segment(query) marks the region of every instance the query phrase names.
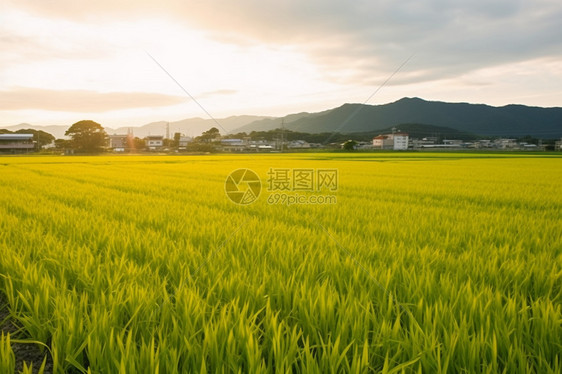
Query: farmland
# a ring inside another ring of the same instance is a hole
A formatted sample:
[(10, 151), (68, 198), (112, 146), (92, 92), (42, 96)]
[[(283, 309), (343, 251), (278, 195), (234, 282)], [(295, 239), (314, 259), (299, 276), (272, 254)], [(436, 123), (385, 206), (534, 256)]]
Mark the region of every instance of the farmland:
[[(390, 153), (348, 154), (318, 154), (222, 155), (196, 156), (0, 157), (0, 291), (10, 318), (21, 330), (16, 339), (41, 348), (51, 359), (54, 372), (130, 373), (245, 372), (560, 372), (562, 364), (562, 157), (550, 155)], [(329, 168), (338, 170), (337, 204), (272, 204), (267, 202), (267, 172), (272, 168)], [(239, 168), (250, 168), (262, 178), (262, 192), (256, 202), (237, 206), (224, 194), (227, 175)], [(13, 371), (16, 359), (5, 334), (0, 343), (0, 372)]]

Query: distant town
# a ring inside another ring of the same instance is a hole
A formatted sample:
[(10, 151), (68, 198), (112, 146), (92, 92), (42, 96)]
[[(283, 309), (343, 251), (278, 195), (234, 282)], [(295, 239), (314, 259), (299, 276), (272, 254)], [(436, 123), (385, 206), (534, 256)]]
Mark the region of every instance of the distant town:
[[(257, 132), (222, 135), (217, 128), (212, 128), (193, 138), (180, 133), (144, 136), (143, 138), (135, 137), (133, 127), (125, 134), (103, 134), (103, 142), (99, 148), (99, 152), (122, 153), (186, 153), (215, 152), (238, 153), (297, 152), (316, 150), (370, 151), (383, 150), (405, 151), (410, 150), (418, 151), (459, 150), (537, 151), (562, 151), (562, 140), (543, 140), (530, 137), (516, 138), (491, 137), (484, 139), (453, 139), (434, 136), (413, 137), (394, 126), (391, 131), (373, 136), (362, 134), (348, 134), (328, 133), (316, 134), (300, 133), (282, 129)], [(32, 129), (13, 132), (0, 129), (0, 154), (47, 153), (74, 154), (80, 153), (72, 139), (56, 139), (51, 135), (43, 131)]]

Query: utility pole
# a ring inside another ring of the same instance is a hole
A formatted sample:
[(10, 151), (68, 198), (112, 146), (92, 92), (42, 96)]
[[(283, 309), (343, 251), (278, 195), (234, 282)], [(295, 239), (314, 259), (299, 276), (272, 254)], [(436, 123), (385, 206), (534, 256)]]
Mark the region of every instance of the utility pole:
[(281, 129), (281, 150), (280, 148), (281, 153), (283, 152), (284, 142), (284, 129), (285, 131), (284, 124), (284, 118), (282, 118)]

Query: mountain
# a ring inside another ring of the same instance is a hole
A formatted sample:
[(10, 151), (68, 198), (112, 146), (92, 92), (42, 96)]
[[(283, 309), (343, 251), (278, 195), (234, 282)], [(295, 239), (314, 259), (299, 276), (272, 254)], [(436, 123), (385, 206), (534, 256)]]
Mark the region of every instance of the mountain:
[(56, 138), (63, 138), (65, 133), (69, 126), (61, 125), (38, 126), (25, 123), (12, 126), (1, 127), (14, 132), (21, 129), (30, 129), (41, 130), (46, 132), (52, 135)]
[[(450, 128), (462, 132), (486, 136), (521, 137), (527, 135), (539, 138), (557, 138), (562, 137), (562, 108), (547, 108), (512, 105), (497, 107), (481, 104), (434, 102), (416, 98), (404, 98), (395, 102), (382, 105), (346, 104), (334, 109), (304, 116), (284, 117), (285, 127), (292, 131), (315, 133), (325, 132), (358, 133), (367, 133), (381, 131), (401, 124), (414, 123)], [(258, 120), (232, 132), (247, 132), (263, 130), (264, 122)], [(274, 122), (270, 120), (264, 123), (270, 125)], [(280, 122), (279, 118), (276, 123)]]
[[(172, 137), (176, 131), (189, 136), (197, 136), (213, 127), (218, 128), (222, 134), (252, 122), (269, 119), (272, 117), (243, 115), (241, 116), (234, 116), (216, 120), (197, 118), (186, 119), (169, 123), (170, 129), (170, 137)], [(126, 134), (129, 128), (133, 131), (134, 136), (142, 138), (148, 135), (166, 135), (166, 127), (168, 122), (162, 121), (150, 123), (139, 127), (121, 127), (117, 128), (105, 127), (104, 128), (108, 134)], [(23, 123), (18, 125), (2, 127), (8, 130), (13, 131), (30, 128), (44, 131), (51, 134), (57, 138), (64, 138), (64, 134), (71, 125), (58, 125), (42, 126)]]
[[(169, 130), (171, 138), (177, 132), (190, 136), (199, 136), (203, 132), (215, 126), (223, 135), (236, 128), (240, 127), (252, 122), (269, 119), (271, 117), (243, 115), (241, 116), (234, 116), (217, 120), (197, 118), (191, 118), (173, 122), (169, 122), (170, 129)], [(114, 129), (109, 127), (105, 129), (108, 134), (126, 134), (129, 128), (133, 131), (134, 136), (142, 138), (148, 135), (166, 135), (166, 127), (168, 122), (162, 121), (147, 124), (140, 127), (121, 127)]]
[[(368, 134), (385, 132), (395, 126), (416, 136), (416, 131), (421, 134), (434, 134), (438, 136), (471, 138), (476, 134), (480, 136), (521, 137), (528, 135), (543, 139), (562, 138), (562, 107), (551, 108), (533, 107), (521, 105), (511, 105), (496, 107), (482, 104), (452, 103), (425, 100), (418, 98), (404, 98), (395, 102), (381, 105), (345, 104), (337, 108), (315, 113), (297, 113), (277, 118), (273, 117), (242, 115), (217, 120), (218, 124), (212, 119), (193, 118), (169, 123), (170, 136), (177, 132), (196, 137), (212, 127), (217, 127), (222, 134), (258, 131), (267, 131), (282, 127), (282, 123), (287, 130), (312, 134), (338, 132), (344, 134), (359, 133)], [(140, 127), (131, 127), (135, 136), (143, 138), (148, 135), (165, 135), (167, 122), (161, 121), (147, 124)], [(58, 138), (64, 137), (64, 132), (71, 126), (39, 126), (27, 124), (4, 127), (12, 131), (24, 128), (31, 128), (47, 132)], [(110, 128), (106, 127), (107, 134), (126, 134), (129, 127)], [(418, 128), (412, 128), (415, 123)]]
[(232, 131), (234, 133), (244, 132), (248, 133), (254, 131), (267, 131), (276, 129), (280, 128), (284, 125), (295, 122), (302, 119), (309, 119), (327, 114), (330, 110), (326, 111), (315, 113), (302, 112), (302, 113), (291, 114), (284, 117), (266, 118), (248, 123), (244, 126), (237, 128)]

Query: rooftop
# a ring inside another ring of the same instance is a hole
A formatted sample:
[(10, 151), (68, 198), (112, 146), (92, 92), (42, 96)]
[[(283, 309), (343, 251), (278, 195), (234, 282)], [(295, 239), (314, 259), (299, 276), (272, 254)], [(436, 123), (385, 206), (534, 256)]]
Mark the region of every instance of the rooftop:
[(32, 140), (33, 138), (33, 134), (0, 134), (0, 140)]

